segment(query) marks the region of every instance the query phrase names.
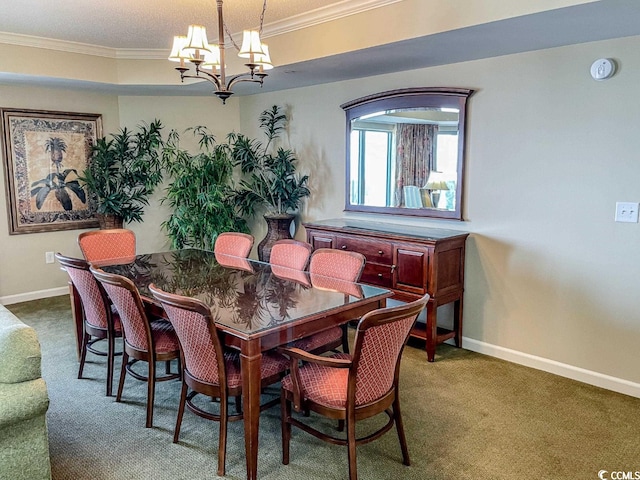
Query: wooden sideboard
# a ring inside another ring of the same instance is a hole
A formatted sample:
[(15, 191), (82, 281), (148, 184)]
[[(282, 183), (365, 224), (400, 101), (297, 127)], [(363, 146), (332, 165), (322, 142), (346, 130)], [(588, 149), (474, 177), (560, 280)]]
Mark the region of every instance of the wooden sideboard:
[[(426, 323), (418, 322), (412, 331), (411, 336), (425, 340), (428, 361), (433, 363), (437, 345), (451, 338), (455, 339), (456, 346), (461, 347), (462, 332), (465, 250), (466, 232), (344, 219), (335, 219), (302, 224), (306, 227), (307, 241), (315, 248), (332, 248), (360, 252), (366, 256), (366, 264), (361, 277), (362, 282), (391, 289), (394, 293), (394, 298), (403, 301), (412, 301), (429, 292), (430, 299), (427, 305)], [(453, 302), (453, 330), (442, 328), (437, 326), (437, 307)]]

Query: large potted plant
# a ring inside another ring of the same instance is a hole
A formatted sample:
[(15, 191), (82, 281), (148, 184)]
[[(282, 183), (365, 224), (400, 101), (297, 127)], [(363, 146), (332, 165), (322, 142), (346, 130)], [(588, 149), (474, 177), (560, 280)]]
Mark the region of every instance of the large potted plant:
[(90, 200), (96, 208), (96, 215), (102, 228), (121, 228), (124, 222), (140, 222), (149, 197), (163, 178), (161, 151), (163, 140), (161, 135), (162, 125), (159, 120), (155, 120), (150, 124), (140, 124), (135, 132), (123, 127), (119, 133), (98, 139), (92, 150), (92, 154), (88, 166), (79, 178), (87, 189)]
[(169, 219), (162, 224), (172, 242), (174, 248), (192, 247), (213, 250), (216, 237), (222, 232), (233, 231), (249, 232), (245, 220), (240, 216), (234, 203), (232, 183), (233, 169), (230, 146), (216, 143), (214, 136), (204, 126), (187, 129), (198, 139), (199, 151), (193, 154), (180, 146), (180, 135), (175, 131), (171, 131), (163, 149), (164, 162), (170, 181), (162, 202), (167, 204), (173, 209)]
[(299, 176), (296, 172), (297, 159), (292, 150), (281, 147), (273, 148), (287, 124), (288, 118), (277, 105), (262, 112), (259, 117), (259, 124), (266, 137), (266, 143), (248, 137), (242, 134), (231, 133), (228, 137), (235, 166), (239, 167), (242, 175), (234, 196), (234, 202), (242, 215), (250, 217), (262, 212), (267, 224), (267, 234), (257, 247), (259, 259), (268, 262), (272, 245), (279, 239), (291, 238), (290, 225), (304, 198), (310, 195), (308, 187), (308, 175)]

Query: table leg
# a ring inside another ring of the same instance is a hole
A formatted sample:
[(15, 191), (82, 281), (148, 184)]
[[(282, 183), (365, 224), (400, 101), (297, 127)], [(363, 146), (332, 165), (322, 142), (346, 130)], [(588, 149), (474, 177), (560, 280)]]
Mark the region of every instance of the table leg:
[(76, 343), (78, 360), (79, 359), (82, 345), (82, 340), (84, 334), (82, 304), (79, 294), (72, 282), (69, 282), (70, 302), (71, 300), (72, 317), (75, 325)]
[(261, 350), (260, 339), (244, 342), (241, 349), (241, 363), (243, 387), (243, 406), (246, 462), (247, 476), (247, 480), (257, 480), (258, 443), (259, 422), (260, 410), (261, 380), (260, 368), (261, 370)]
[(429, 301), (426, 307), (427, 312), (426, 317), (426, 349), (428, 362), (434, 362), (437, 342), (437, 307), (435, 302)]

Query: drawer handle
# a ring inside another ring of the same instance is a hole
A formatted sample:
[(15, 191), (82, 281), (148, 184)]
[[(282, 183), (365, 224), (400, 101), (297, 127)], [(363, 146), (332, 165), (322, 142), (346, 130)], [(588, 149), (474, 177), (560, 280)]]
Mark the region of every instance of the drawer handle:
[(384, 252), (381, 250), (379, 250), (378, 253), (379, 255), (383, 255)]
[(346, 245), (342, 245), (341, 248), (342, 250), (346, 250), (347, 248), (347, 246)]
[(394, 273), (392, 272), (396, 269), (396, 265), (394, 264), (392, 265), (391, 266), (391, 272)]
[(383, 278), (383, 274), (379, 273), (378, 276), (379, 278)]

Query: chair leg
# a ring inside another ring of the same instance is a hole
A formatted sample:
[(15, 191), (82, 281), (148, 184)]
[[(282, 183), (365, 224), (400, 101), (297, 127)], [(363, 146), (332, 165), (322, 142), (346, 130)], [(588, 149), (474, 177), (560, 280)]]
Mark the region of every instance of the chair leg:
[(227, 438), (228, 416), (228, 397), (226, 393), (220, 397), (220, 422), (219, 437), (218, 460), (218, 469), (217, 476), (225, 476), (226, 460), (226, 448)]
[(287, 401), (284, 391), (281, 394), (281, 426), (282, 432), (281, 436), (282, 438), (282, 462), (285, 466), (289, 464), (290, 443), (291, 433), (291, 425), (289, 421), (291, 414), (291, 402)]
[(347, 432), (348, 461), (349, 465), (349, 480), (357, 480), (357, 470), (356, 447), (355, 417), (347, 418), (346, 424)]
[(122, 364), (117, 393), (116, 398), (116, 402), (120, 402), (121, 400), (122, 393), (125, 380), (126, 371), (126, 367), (128, 362), (129, 357), (127, 353), (123, 349), (122, 356)]
[(410, 465), (410, 461), (408, 449), (402, 420), (400, 408), (400, 404), (399, 399), (397, 393), (392, 406), (393, 410), (393, 415), (396, 426), (397, 431), (402, 453), (403, 459), (403, 464), (408, 466)]
[(173, 443), (178, 443), (182, 420), (185, 408), (187, 392), (187, 385), (183, 381), (182, 385), (180, 399), (179, 408), (174, 432)]
[(148, 365), (149, 369), (148, 374), (148, 383), (147, 406), (147, 412), (145, 428), (152, 428), (155, 390), (156, 369), (155, 363), (155, 359), (152, 355), (148, 360)]
[(347, 322), (346, 324), (342, 325), (342, 346), (343, 352), (348, 354), (349, 352), (348, 328), (349, 324)]
[(83, 371), (85, 363), (87, 351), (87, 345), (90, 339), (90, 335), (84, 332), (83, 336), (81, 349), (80, 360), (80, 364), (77, 378), (80, 379), (82, 378)]
[(165, 363), (165, 374), (167, 375), (171, 374), (171, 361), (169, 360), (168, 359)]
[(115, 346), (115, 339), (112, 335), (108, 335), (107, 342), (108, 346), (107, 359), (107, 365), (106, 396), (111, 396), (112, 394), (113, 372), (114, 368)]
[(242, 396), (240, 395), (236, 395), (235, 398), (235, 407), (237, 415), (242, 413)]

